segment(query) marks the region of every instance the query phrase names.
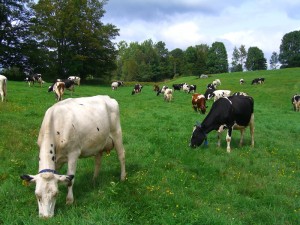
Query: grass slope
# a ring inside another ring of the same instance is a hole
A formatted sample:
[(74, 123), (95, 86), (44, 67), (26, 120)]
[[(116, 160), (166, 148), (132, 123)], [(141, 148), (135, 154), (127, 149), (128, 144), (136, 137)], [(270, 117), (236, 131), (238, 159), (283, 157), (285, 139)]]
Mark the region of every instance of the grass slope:
[[(205, 116), (194, 112), (191, 106), (191, 95), (176, 91), (172, 103), (164, 102), (162, 96), (157, 96), (152, 90), (152, 85), (145, 85), (141, 94), (131, 95), (132, 85), (119, 88), (116, 92), (109, 87), (84, 85), (76, 88), (73, 97), (89, 96), (107, 94), (119, 101), (121, 114), (121, 121), (126, 152), (126, 166), (128, 178), (123, 184), (119, 182), (120, 169), (115, 151), (104, 157), (99, 177), (96, 183), (92, 182), (94, 159), (90, 158), (79, 160), (74, 190), (75, 202), (72, 206), (65, 206), (66, 188), (61, 185), (54, 218), (40, 221), (34, 191), (34, 185), (24, 187), (19, 177), (23, 173), (36, 174), (38, 167), (38, 148), (36, 144), (39, 128), (45, 112), (55, 102), (53, 93), (47, 93), (47, 87), (28, 87), (25, 83), (8, 81), (8, 102), (0, 104), (0, 163), (0, 224), (88, 224), (300, 224), (300, 193), (299, 189), (300, 171), (299, 113), (292, 111), (291, 96), (300, 91), (300, 68), (280, 70), (222, 74), (203, 79), (192, 77), (182, 77), (159, 85), (185, 82), (198, 85), (198, 92), (204, 93), (206, 85), (218, 77), (222, 83), (219, 89), (248, 92), (255, 99), (255, 148), (251, 149), (249, 130), (246, 131), (244, 147), (238, 147), (239, 132), (234, 130), (232, 141), (232, 153), (227, 153), (224, 133), (221, 148), (216, 147), (216, 132), (211, 132), (208, 136), (209, 146), (190, 149), (188, 145), (194, 123), (203, 120)], [(267, 81), (262, 85), (251, 85), (252, 78), (265, 77)], [(239, 78), (245, 78), (246, 85), (239, 85)], [(72, 97), (67, 91), (64, 98)], [(208, 102), (209, 110), (213, 102)], [(60, 172), (66, 172), (65, 166)]]

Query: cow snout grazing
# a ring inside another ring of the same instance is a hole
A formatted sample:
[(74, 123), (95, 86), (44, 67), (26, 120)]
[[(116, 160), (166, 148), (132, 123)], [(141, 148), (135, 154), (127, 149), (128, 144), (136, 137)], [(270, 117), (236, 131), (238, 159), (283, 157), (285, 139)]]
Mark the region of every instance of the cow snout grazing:
[[(53, 216), (58, 192), (58, 184), (62, 183), (67, 185), (68, 189), (66, 200), (66, 204), (72, 204), (74, 200), (73, 191), (74, 178), (76, 171), (76, 163), (79, 158), (94, 156), (95, 160), (94, 179), (98, 176), (102, 155), (104, 151), (109, 151), (113, 148), (116, 150), (121, 169), (121, 174), (120, 178), (122, 181), (126, 179), (125, 164), (125, 151), (122, 139), (122, 131), (120, 121), (119, 105), (116, 100), (106, 96), (95, 96), (93, 97), (71, 98), (55, 104), (46, 111), (40, 130), (38, 138), (39, 154), (39, 172), (35, 175), (23, 175), (19, 177), (25, 181), (31, 183), (36, 183), (35, 192), (38, 204), (39, 212), (39, 216), (45, 218)], [(67, 175), (60, 175), (57, 171), (67, 162)]]

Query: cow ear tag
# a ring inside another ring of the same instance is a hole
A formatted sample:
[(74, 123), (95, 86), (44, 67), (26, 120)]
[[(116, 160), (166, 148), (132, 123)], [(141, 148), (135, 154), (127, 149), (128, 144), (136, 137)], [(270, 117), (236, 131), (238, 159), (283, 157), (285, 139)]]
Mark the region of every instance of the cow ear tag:
[(22, 180), (22, 185), (26, 187), (29, 186), (29, 181), (25, 180)]

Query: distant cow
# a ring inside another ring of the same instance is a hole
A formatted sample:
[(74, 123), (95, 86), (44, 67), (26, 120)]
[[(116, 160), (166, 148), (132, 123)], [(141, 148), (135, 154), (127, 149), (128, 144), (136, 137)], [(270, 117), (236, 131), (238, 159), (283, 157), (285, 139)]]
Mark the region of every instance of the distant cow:
[(157, 91), (157, 95), (158, 97), (160, 93), (164, 94), (165, 90), (169, 88), (168, 86), (164, 85), (161, 89)]
[(207, 88), (207, 90), (206, 90), (204, 95), (206, 100), (208, 100), (211, 95), (212, 95), (215, 90), (214, 88)]
[(153, 91), (158, 92), (160, 90), (159, 85), (153, 85)]
[(174, 90), (175, 92), (175, 90), (179, 90), (180, 91), (183, 85), (181, 84), (173, 84), (172, 86)]
[(42, 80), (42, 75), (40, 74), (36, 74), (27, 76), (26, 75), (25, 82), (27, 82), (30, 88), (31, 84), (33, 86), (35, 82), (38, 82), (42, 88), (42, 84), (45, 82)]
[(265, 82), (265, 78), (257, 78), (253, 79), (251, 84), (253, 85), (254, 84), (263, 84)]
[(124, 85), (124, 82), (122, 81), (115, 81), (113, 82), (112, 82), (111, 86), (113, 91), (114, 90), (115, 90), (119, 87)]
[(291, 100), (293, 105), (294, 111), (298, 111), (299, 113), (300, 109), (300, 95), (298, 94), (297, 94), (293, 96)]
[(76, 83), (79, 87), (80, 85), (81, 78), (77, 76), (69, 76), (68, 79), (73, 81), (75, 85)]
[(222, 97), (229, 97), (231, 93), (231, 91), (229, 90), (214, 90), (212, 94), (208, 94), (207, 98), (208, 100), (212, 98), (214, 98), (214, 102), (215, 101)]
[[(231, 152), (230, 141), (231, 143), (232, 130), (236, 129), (241, 131), (240, 145), (244, 144), (243, 143), (244, 132), (246, 127), (250, 125), (251, 142), (251, 146), (254, 147), (254, 101), (252, 97), (248, 96), (231, 96), (229, 97), (221, 98), (214, 102), (210, 111), (201, 124), (195, 124), (190, 143), (190, 147), (195, 147), (200, 146), (203, 142), (207, 140), (207, 134), (214, 130), (218, 131), (218, 137), (220, 140), (220, 134), (224, 128), (228, 129), (226, 138), (227, 144), (227, 152)], [(220, 141), (218, 141), (218, 145), (220, 145)]]
[(212, 83), (210, 83), (207, 85), (207, 89), (217, 90), (216, 89), (217, 86)]
[(7, 79), (4, 75), (0, 75), (0, 94), (2, 102), (5, 100), (6, 100), (7, 88)]
[(134, 87), (133, 92), (132, 90), (132, 95), (137, 94), (135, 93), (140, 93), (143, 87), (141, 84), (136, 84)]
[(197, 86), (195, 85), (189, 85), (188, 89), (188, 93), (192, 93), (190, 92), (195, 93), (196, 92)]
[[(68, 189), (66, 200), (66, 204), (72, 204), (74, 200), (73, 193), (73, 186), (77, 160), (82, 157), (95, 157), (95, 161), (94, 180), (99, 172), (102, 155), (104, 151), (109, 151), (115, 147), (121, 168), (121, 181), (124, 181), (126, 176), (125, 167), (125, 152), (122, 139), (122, 132), (120, 122), (119, 106), (117, 101), (107, 96), (95, 96), (93, 97), (71, 98), (55, 104), (46, 111), (40, 130), (38, 138), (39, 154), (39, 172), (35, 175), (22, 175), (21, 179), (31, 183), (36, 183), (35, 192), (38, 204), (39, 212), (39, 216), (45, 218), (53, 216), (58, 192), (58, 183), (67, 183)], [(57, 170), (67, 163), (67, 175), (60, 175)]]
[(211, 83), (216, 87), (221, 85), (221, 83), (220, 79), (216, 79)]
[(169, 88), (165, 90), (164, 93), (164, 100), (168, 102), (170, 102), (172, 100), (173, 96), (173, 89), (169, 89)]
[(50, 87), (49, 85), (48, 92), (49, 92), (53, 91), (53, 87), (56, 82), (63, 82), (65, 85), (64, 89), (66, 89), (70, 91), (71, 91), (71, 97), (73, 93), (75, 88), (75, 84), (73, 80), (65, 79), (56, 79), (56, 80)]
[(52, 87), (48, 89), (48, 93), (49, 92), (53, 91), (55, 93), (56, 99), (57, 101), (61, 101), (63, 98), (65, 87), (65, 83), (60, 81), (56, 82), (51, 86)]
[(205, 96), (201, 94), (196, 93), (192, 95), (192, 106), (196, 113), (197, 112), (202, 112), (200, 113), (205, 114), (207, 106), (206, 105), (206, 101)]
[(242, 77), (239, 82), (240, 82), (241, 85), (245, 83), (244, 79)]

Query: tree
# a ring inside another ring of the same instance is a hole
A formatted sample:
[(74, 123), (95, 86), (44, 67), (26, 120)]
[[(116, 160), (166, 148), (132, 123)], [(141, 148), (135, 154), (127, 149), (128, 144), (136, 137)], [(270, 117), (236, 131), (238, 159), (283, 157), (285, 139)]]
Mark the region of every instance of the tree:
[(225, 46), (222, 42), (214, 42), (210, 48), (209, 47), (207, 62), (208, 69), (210, 73), (224, 73), (228, 72), (228, 65), (227, 52)]
[(246, 69), (250, 71), (261, 70), (266, 70), (267, 68), (267, 61), (264, 57), (264, 53), (257, 47), (250, 47), (248, 50), (248, 52), (246, 62)]
[(105, 12), (103, 8), (107, 1), (89, 0), (43, 0), (32, 6), (36, 14), (34, 22), (33, 30), (41, 45), (50, 52), (52, 52), (50, 60), (52, 61), (51, 69), (56, 76), (63, 77), (73, 74), (80, 75), (83, 79), (89, 74), (105, 79), (111, 79), (106, 75), (116, 68), (115, 61), (117, 52), (115, 46), (111, 40), (117, 36), (119, 31), (114, 25), (110, 24), (105, 25), (100, 21)]
[(29, 28), (31, 23), (30, 21), (32, 17), (32, 12), (29, 7), (33, 0), (11, 0), (9, 1), (1, 1), (0, 4), (0, 67), (8, 69), (13, 67), (18, 68), (22, 71), (30, 70), (29, 56), (31, 51), (36, 48), (36, 43), (32, 37)]
[(169, 60), (172, 67), (173, 73), (174, 76), (178, 75), (182, 75), (182, 74), (184, 70), (184, 53), (182, 49), (177, 48), (173, 50), (169, 53)]
[(300, 31), (294, 31), (284, 35), (280, 46), (279, 60), (282, 65), (281, 67), (283, 68), (298, 67), (300, 66)]
[(277, 69), (279, 61), (279, 57), (277, 53), (275, 52), (273, 52), (271, 57), (270, 60), (270, 68), (273, 69)]
[(235, 47), (233, 51), (232, 62), (232, 66), (231, 70), (232, 72), (236, 72), (243, 71), (243, 66), (245, 62), (245, 60), (247, 56), (247, 52), (244, 45), (241, 45), (239, 49)]

